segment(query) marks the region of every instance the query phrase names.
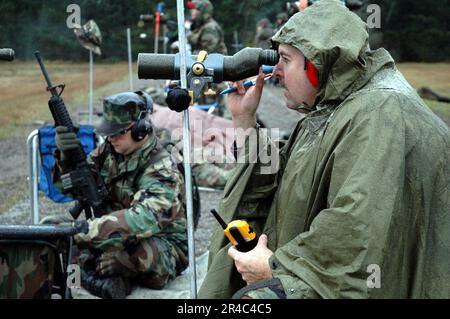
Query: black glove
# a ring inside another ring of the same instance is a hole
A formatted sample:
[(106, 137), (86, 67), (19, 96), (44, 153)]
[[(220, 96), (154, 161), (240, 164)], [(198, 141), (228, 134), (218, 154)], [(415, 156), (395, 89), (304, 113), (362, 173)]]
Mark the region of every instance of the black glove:
[(57, 128), (56, 126), (55, 142), (58, 149), (61, 153), (61, 161), (64, 157), (68, 157), (64, 154), (66, 153), (66, 155), (69, 150), (77, 149), (80, 145), (80, 141), (77, 136), (75, 132), (69, 132), (68, 128), (64, 126), (58, 126)]

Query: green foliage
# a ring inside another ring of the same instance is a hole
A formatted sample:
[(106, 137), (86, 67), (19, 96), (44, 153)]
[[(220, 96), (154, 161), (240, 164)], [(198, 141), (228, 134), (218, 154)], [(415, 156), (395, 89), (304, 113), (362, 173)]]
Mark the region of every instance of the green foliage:
[(284, 10), (286, 1), (275, 0), (250, 0), (244, 1), (228, 0), (214, 1), (211, 2), (215, 5), (214, 14), (215, 19), (223, 26), (225, 36), (225, 40), (230, 53), (234, 53), (233, 47), (232, 45), (234, 41), (233, 35), (234, 31), (237, 31), (240, 39), (244, 46), (252, 46), (256, 28), (257, 20), (267, 17), (274, 23), (276, 15)]
[(384, 39), (384, 44), (387, 49), (392, 52), (397, 60), (404, 61), (433, 62), (444, 61), (449, 61), (450, 55), (450, 32), (448, 28), (448, 18), (450, 15), (450, 0), (382, 0), (373, 2), (380, 3), (382, 10)]
[(144, 40), (139, 39), (139, 33), (146, 31), (152, 33), (149, 25), (146, 30), (136, 27), (140, 14), (148, 13), (153, 9), (148, 5), (148, 1), (138, 0), (129, 0), (125, 2), (118, 0), (79, 0), (75, 2), (71, 0), (45, 0), (41, 1), (31, 0), (6, 0), (0, 2), (0, 47), (11, 47), (15, 49), (17, 58), (28, 60), (33, 59), (34, 50), (40, 50), (45, 59), (83, 60), (88, 59), (88, 51), (80, 45), (73, 31), (66, 26), (66, 21), (70, 13), (66, 13), (67, 6), (72, 3), (78, 4), (81, 9), (81, 23), (83, 24), (90, 19), (94, 19), (102, 32), (103, 42), (101, 46), (102, 54), (97, 60), (123, 60), (127, 58), (126, 28), (130, 27), (132, 31), (133, 57), (136, 57), (139, 52), (150, 51), (150, 42), (153, 46), (153, 41), (151, 37)]
[[(153, 52), (154, 23), (148, 23), (141, 27), (137, 26), (140, 14), (150, 14), (154, 12), (157, 1), (139, 0), (8, 0), (1, 0), (0, 5), (0, 47), (13, 47), (19, 59), (33, 60), (33, 52), (39, 48), (46, 59), (86, 60), (89, 54), (78, 42), (72, 30), (67, 28), (66, 21), (69, 15), (66, 11), (67, 5), (75, 3), (81, 7), (81, 22), (85, 23), (88, 19), (95, 19), (103, 34), (102, 57), (96, 57), (96, 61), (109, 60), (123, 60), (127, 58), (126, 35), (126, 28), (130, 27), (132, 32), (133, 56), (135, 60), (139, 52)], [(398, 61), (448, 61), (450, 54), (450, 32), (448, 28), (448, 18), (450, 14), (450, 0), (365, 0), (366, 3), (372, 3), (381, 5), (382, 26), (381, 31), (384, 45)], [(211, 0), (214, 6), (214, 17), (224, 27), (225, 39), (230, 54), (235, 53), (234, 40), (234, 32), (238, 34), (241, 42), (246, 46), (252, 46), (257, 20), (267, 17), (274, 23), (276, 14), (285, 10), (286, 0)], [(166, 0), (166, 12), (176, 22), (176, 0)], [(147, 33), (147, 38), (143, 39), (139, 37), (139, 33)], [(185, 17), (189, 18), (189, 11), (186, 9)]]

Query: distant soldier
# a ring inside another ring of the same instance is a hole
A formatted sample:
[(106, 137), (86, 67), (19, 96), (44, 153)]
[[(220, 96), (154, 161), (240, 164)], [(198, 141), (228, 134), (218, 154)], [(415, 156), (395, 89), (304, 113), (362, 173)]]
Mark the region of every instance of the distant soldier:
[[(192, 172), (199, 186), (215, 188), (223, 188), (230, 175), (232, 170), (235, 166), (235, 161), (233, 156), (229, 147), (234, 142), (233, 125), (231, 121), (190, 107), (189, 112), (191, 136), (192, 154)], [(171, 111), (166, 107), (162, 107), (155, 104), (152, 116), (152, 121), (157, 129), (156, 133), (162, 145), (173, 143), (180, 151), (182, 148), (182, 113), (178, 113)]]
[[(162, 289), (166, 283), (181, 273), (187, 267), (187, 248), (186, 225), (184, 202), (184, 179), (170, 155), (159, 143), (148, 115), (152, 112), (153, 104), (150, 96), (142, 92), (124, 92), (105, 98), (103, 105), (103, 117), (95, 131), (106, 137), (106, 141), (90, 154), (89, 161), (97, 167), (110, 195), (103, 216), (88, 221), (89, 231), (85, 234), (76, 234), (75, 239), (77, 246), (81, 251), (77, 261), (82, 268), (82, 286), (95, 295), (105, 298), (124, 298), (130, 291), (130, 283), (134, 282), (152, 289)], [(54, 173), (54, 183), (59, 186), (61, 175), (67, 172), (66, 153), (79, 145), (78, 137), (60, 125), (56, 130), (56, 138), (57, 150), (55, 154), (56, 163)]]
[(259, 48), (266, 49), (270, 48), (271, 45), (270, 40), (271, 38), (274, 34), (275, 33), (272, 27), (270, 21), (266, 18), (262, 18), (257, 24), (256, 30), (256, 34), (254, 40), (254, 46)]
[(282, 13), (277, 14), (276, 19), (276, 31), (280, 30), (282, 26), (286, 23), (289, 18), (287, 13), (282, 12)]
[[(187, 36), (193, 55), (198, 54), (202, 49), (210, 53), (219, 53), (227, 56), (227, 49), (224, 42), (224, 34), (222, 29), (218, 23), (213, 18), (213, 6), (209, 0), (195, 0), (186, 4), (191, 10), (191, 22), (190, 31)], [(213, 96), (203, 96), (198, 100), (198, 104), (209, 105), (218, 104), (213, 113), (220, 116), (230, 117), (226, 108), (223, 96), (219, 95)], [(219, 92), (227, 87), (223, 84), (214, 84), (209, 87), (217, 92)]]
[(205, 50), (209, 53), (216, 53), (227, 54), (227, 49), (224, 42), (224, 34), (222, 29), (218, 23), (213, 18), (213, 6), (209, 0), (195, 0), (191, 2), (188, 2), (187, 6), (191, 9), (191, 19), (192, 21), (190, 33), (188, 35), (188, 40), (192, 47), (193, 54), (197, 54), (200, 50)]

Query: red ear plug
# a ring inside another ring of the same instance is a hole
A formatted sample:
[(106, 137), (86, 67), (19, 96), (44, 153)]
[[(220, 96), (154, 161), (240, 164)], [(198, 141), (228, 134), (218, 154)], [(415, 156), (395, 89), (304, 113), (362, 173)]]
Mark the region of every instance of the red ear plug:
[(306, 68), (307, 76), (311, 84), (316, 88), (319, 86), (319, 76), (318, 71), (314, 65), (308, 60), (306, 60)]

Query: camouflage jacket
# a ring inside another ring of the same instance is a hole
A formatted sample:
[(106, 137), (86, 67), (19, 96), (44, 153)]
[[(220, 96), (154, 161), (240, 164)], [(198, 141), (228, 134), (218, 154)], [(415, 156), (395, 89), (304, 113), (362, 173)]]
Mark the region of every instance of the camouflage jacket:
[[(89, 221), (89, 234), (79, 234), (75, 238), (78, 244), (85, 243), (103, 251), (113, 248), (122, 249), (129, 244), (152, 236), (156, 236), (171, 243), (176, 249), (180, 255), (187, 255), (186, 219), (185, 219), (183, 178), (169, 154), (155, 162), (151, 160), (159, 154), (161, 148), (155, 136), (151, 137), (139, 150), (126, 157), (114, 152), (109, 143), (104, 143), (91, 153), (89, 161), (96, 165), (109, 192), (110, 198), (106, 208), (107, 214), (99, 218)], [(54, 171), (54, 181), (57, 186), (60, 180), (61, 171), (65, 171), (65, 163), (58, 161)]]
[(188, 35), (188, 40), (192, 47), (192, 53), (195, 54), (202, 50), (205, 50), (209, 53), (218, 53), (226, 55), (227, 53), (227, 49), (224, 42), (224, 35), (222, 29), (218, 23), (214, 19), (210, 18), (205, 23), (198, 27), (193, 29)]

